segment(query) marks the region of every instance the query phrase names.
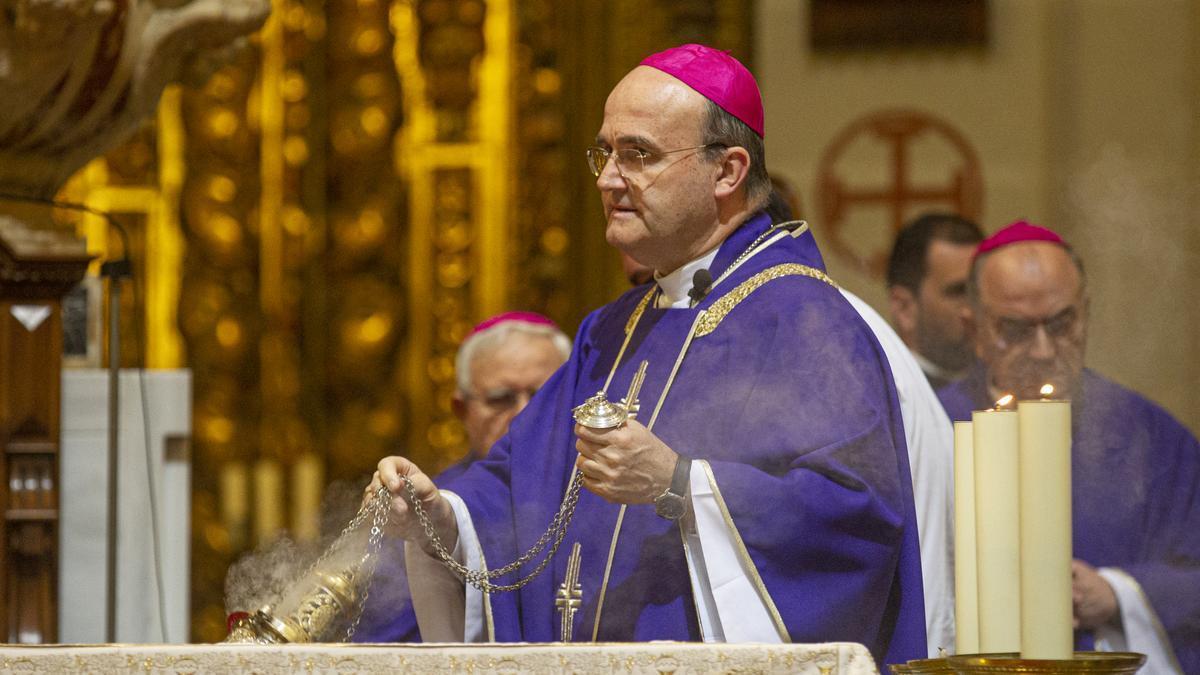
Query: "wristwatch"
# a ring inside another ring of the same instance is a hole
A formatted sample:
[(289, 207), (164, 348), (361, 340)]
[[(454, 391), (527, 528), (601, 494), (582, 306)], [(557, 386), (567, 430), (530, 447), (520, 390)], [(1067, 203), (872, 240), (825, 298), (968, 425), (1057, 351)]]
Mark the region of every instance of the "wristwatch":
[(680, 455), (675, 466), (670, 486), (654, 500), (656, 515), (674, 521), (679, 519), (687, 512), (687, 495), (690, 476), (691, 459), (681, 456)]

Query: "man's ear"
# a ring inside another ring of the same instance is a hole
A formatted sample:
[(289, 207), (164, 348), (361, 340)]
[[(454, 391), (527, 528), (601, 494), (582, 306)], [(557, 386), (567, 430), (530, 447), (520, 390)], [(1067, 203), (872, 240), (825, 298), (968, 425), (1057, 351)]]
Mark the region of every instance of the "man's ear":
[(452, 397), (451, 402), (451, 408), (453, 413), (460, 422), (465, 421), (467, 410), (467, 403), (461, 391), (456, 391)]
[(888, 298), (891, 316), (897, 332), (906, 343), (910, 342), (916, 334), (918, 315), (918, 309), (915, 295), (911, 289), (900, 285), (889, 286)]
[(714, 190), (714, 196), (719, 199), (725, 198), (735, 193), (746, 181), (750, 166), (750, 160), (749, 153), (743, 148), (739, 146), (726, 148), (723, 160), (720, 164), (720, 170)]

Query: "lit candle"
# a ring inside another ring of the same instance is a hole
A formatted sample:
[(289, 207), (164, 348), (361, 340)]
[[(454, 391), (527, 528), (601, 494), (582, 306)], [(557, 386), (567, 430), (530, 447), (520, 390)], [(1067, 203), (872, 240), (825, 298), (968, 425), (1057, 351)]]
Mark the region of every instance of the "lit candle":
[(975, 492), (974, 481), (973, 424), (969, 422), (954, 422), (954, 548), (956, 654), (979, 654), (979, 628), (978, 605)]
[(975, 454), (976, 535), (977, 539), (979, 634), (979, 650), (986, 653), (1020, 651), (1020, 593), (1018, 479), (1018, 416), (1015, 410), (998, 409), (1007, 402), (1001, 401), (996, 409), (973, 412), (973, 441)]
[(1071, 557), (1072, 553), (1071, 498), (1071, 410), (1069, 401), (1048, 399), (1054, 389), (1049, 384), (1041, 391), (1045, 399), (1018, 403), (1019, 451), (1021, 609), (1021, 656), (1028, 659), (1071, 659), (1073, 654)]

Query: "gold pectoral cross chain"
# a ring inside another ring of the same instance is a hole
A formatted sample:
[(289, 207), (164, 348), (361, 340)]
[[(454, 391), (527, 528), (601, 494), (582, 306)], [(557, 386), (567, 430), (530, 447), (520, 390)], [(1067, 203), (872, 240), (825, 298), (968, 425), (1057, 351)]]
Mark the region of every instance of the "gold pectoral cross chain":
[(560, 642), (571, 642), (572, 638), (574, 617), (581, 605), (582, 590), (579, 581), (581, 550), (581, 544), (577, 541), (573, 546), (567, 565), (566, 575), (556, 594), (555, 604), (560, 614)]

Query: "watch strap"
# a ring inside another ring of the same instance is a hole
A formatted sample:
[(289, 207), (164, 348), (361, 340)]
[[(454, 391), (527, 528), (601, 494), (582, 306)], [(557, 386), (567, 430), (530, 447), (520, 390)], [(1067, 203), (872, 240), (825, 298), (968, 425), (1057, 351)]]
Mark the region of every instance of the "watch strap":
[(679, 496), (683, 496), (687, 495), (690, 476), (691, 459), (680, 455), (675, 466), (671, 482), (668, 490), (672, 493)]

